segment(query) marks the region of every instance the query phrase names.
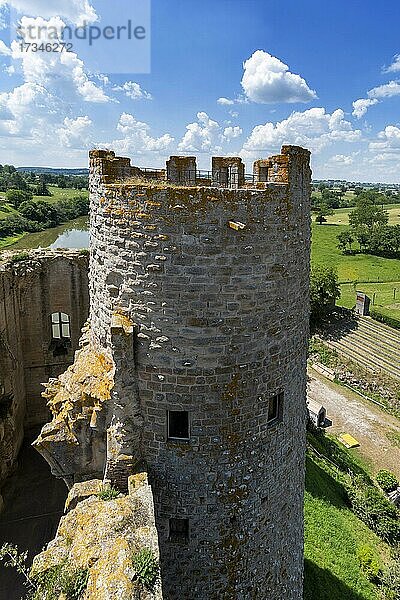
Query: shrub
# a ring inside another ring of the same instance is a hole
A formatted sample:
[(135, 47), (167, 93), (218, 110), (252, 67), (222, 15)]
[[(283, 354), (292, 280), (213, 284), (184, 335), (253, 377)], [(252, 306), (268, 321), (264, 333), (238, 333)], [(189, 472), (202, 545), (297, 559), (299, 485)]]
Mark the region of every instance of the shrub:
[(13, 205), (17, 209), (23, 202), (31, 200), (33, 198), (33, 194), (29, 191), (20, 190), (14, 189), (10, 189), (12, 190), (7, 191), (6, 196), (7, 201)]
[(112, 486), (107, 485), (103, 487), (103, 488), (97, 495), (101, 500), (108, 501), (116, 499), (120, 494), (120, 492)]
[(398, 487), (399, 483), (395, 475), (389, 471), (385, 470), (380, 470), (376, 476), (376, 480), (379, 485), (384, 491), (384, 492), (388, 493), (394, 490)]
[(146, 588), (151, 591), (154, 589), (159, 575), (159, 565), (151, 550), (147, 549), (143, 549), (134, 555), (132, 559), (133, 565), (135, 569), (137, 579)]
[(370, 315), (373, 319), (377, 321), (385, 324), (391, 327), (396, 329), (400, 329), (400, 319), (383, 314), (379, 312), (378, 312), (375, 308), (370, 310)]
[(86, 589), (89, 577), (89, 571), (72, 565), (66, 561), (32, 577), (29, 569), (27, 565), (28, 556), (28, 552), (20, 553), (17, 547), (5, 542), (0, 549), (0, 564), (3, 563), (5, 567), (14, 568), (24, 579), (24, 585), (28, 588), (27, 600), (59, 600), (61, 596), (66, 600), (80, 600)]
[(26, 260), (29, 258), (29, 253), (26, 252), (15, 255), (10, 260), (11, 265), (12, 264), (14, 264), (25, 261)]
[(63, 564), (57, 565), (38, 575), (34, 580), (36, 588), (32, 596), (32, 600), (59, 600), (61, 593), (66, 600), (80, 600), (85, 592), (88, 583), (89, 573), (88, 569), (77, 568), (73, 568), (66, 561)]
[(359, 561), (361, 569), (365, 574), (369, 581), (374, 582), (379, 581), (381, 574), (381, 570), (380, 565), (377, 559), (373, 550), (370, 546), (365, 545), (358, 548), (357, 553), (357, 557)]
[(346, 484), (346, 490), (351, 503), (353, 512), (373, 530), (378, 535), (387, 542), (394, 545), (400, 542), (400, 512), (386, 497), (380, 490), (373, 486), (366, 483), (365, 479), (359, 476), (353, 476)]
[(400, 561), (399, 557), (397, 557), (389, 563), (389, 564), (383, 571), (381, 579), (381, 582), (384, 594), (384, 598), (388, 600), (400, 600)]

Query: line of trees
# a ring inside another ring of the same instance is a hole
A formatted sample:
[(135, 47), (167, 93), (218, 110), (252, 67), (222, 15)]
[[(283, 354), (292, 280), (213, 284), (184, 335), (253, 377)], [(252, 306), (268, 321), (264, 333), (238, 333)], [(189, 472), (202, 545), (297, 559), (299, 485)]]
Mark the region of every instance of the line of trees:
[(389, 190), (384, 193), (376, 189), (364, 190), (361, 188), (355, 188), (353, 197), (345, 196), (347, 188), (343, 186), (339, 189), (335, 190), (322, 185), (318, 189), (320, 194), (313, 193), (312, 197), (313, 205), (313, 210), (317, 212), (322, 210), (324, 216), (329, 215), (333, 209), (342, 208), (346, 208), (354, 206), (359, 200), (368, 201), (376, 205), (388, 205), (400, 202), (400, 194)]
[(33, 172), (20, 172), (12, 165), (0, 165), (0, 192), (6, 192), (9, 190), (15, 190), (30, 191), (36, 195), (43, 196), (47, 196), (51, 195), (48, 189), (49, 184), (57, 186), (61, 189), (69, 188), (79, 190), (88, 189), (88, 176), (78, 175), (80, 176), (48, 173), (36, 174)]
[[(362, 194), (358, 196), (356, 208), (349, 215), (349, 220), (350, 226), (348, 230), (342, 232), (337, 236), (338, 242), (337, 246), (344, 253), (351, 254), (356, 252), (387, 256), (390, 257), (398, 257), (400, 252), (400, 225), (388, 226), (389, 215), (383, 206), (376, 204), (372, 196), (366, 194)], [(353, 249), (356, 242), (358, 245), (358, 250)]]

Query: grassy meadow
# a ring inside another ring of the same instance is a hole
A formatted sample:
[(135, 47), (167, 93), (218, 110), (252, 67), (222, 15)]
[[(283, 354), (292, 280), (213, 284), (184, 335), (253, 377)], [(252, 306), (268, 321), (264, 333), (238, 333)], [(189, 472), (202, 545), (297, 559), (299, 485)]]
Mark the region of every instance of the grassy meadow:
[[(333, 210), (333, 215), (329, 215), (325, 217), (328, 224), (349, 225), (349, 213), (354, 209), (350, 208), (340, 208)], [(400, 204), (393, 204), (389, 205), (384, 205), (385, 210), (389, 213), (389, 224), (391, 225), (400, 224)]]

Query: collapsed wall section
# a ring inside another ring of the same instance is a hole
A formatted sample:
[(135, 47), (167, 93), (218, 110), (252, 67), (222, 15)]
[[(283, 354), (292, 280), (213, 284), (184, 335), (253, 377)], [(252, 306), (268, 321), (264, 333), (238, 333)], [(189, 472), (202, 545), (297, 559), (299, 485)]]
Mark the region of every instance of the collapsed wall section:
[[(38, 250), (20, 254), (4, 252), (0, 261), (0, 486), (11, 471), (17, 457), (25, 431), (43, 424), (48, 419), (49, 411), (41, 395), (43, 382), (62, 373), (73, 360), (74, 351), (78, 346), (82, 326), (87, 318), (89, 310), (88, 283), (88, 257), (79, 251), (62, 251)], [(59, 316), (53, 331), (52, 314), (68, 316), (68, 337), (61, 339), (61, 324)], [(55, 328), (59, 326), (60, 338), (54, 339)]]

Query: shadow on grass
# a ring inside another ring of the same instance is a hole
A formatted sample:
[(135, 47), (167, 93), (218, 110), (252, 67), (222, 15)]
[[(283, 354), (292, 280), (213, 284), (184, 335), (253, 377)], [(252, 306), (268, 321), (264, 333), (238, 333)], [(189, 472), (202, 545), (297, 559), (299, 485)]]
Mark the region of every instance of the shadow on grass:
[(305, 559), (304, 591), (303, 600), (365, 600), (365, 597), (360, 595), (351, 589), (328, 570), (320, 568), (314, 563), (308, 559)]
[(322, 499), (332, 505), (341, 508), (348, 505), (347, 495), (343, 485), (339, 482), (309, 457), (306, 458), (306, 491), (310, 493), (313, 497)]

